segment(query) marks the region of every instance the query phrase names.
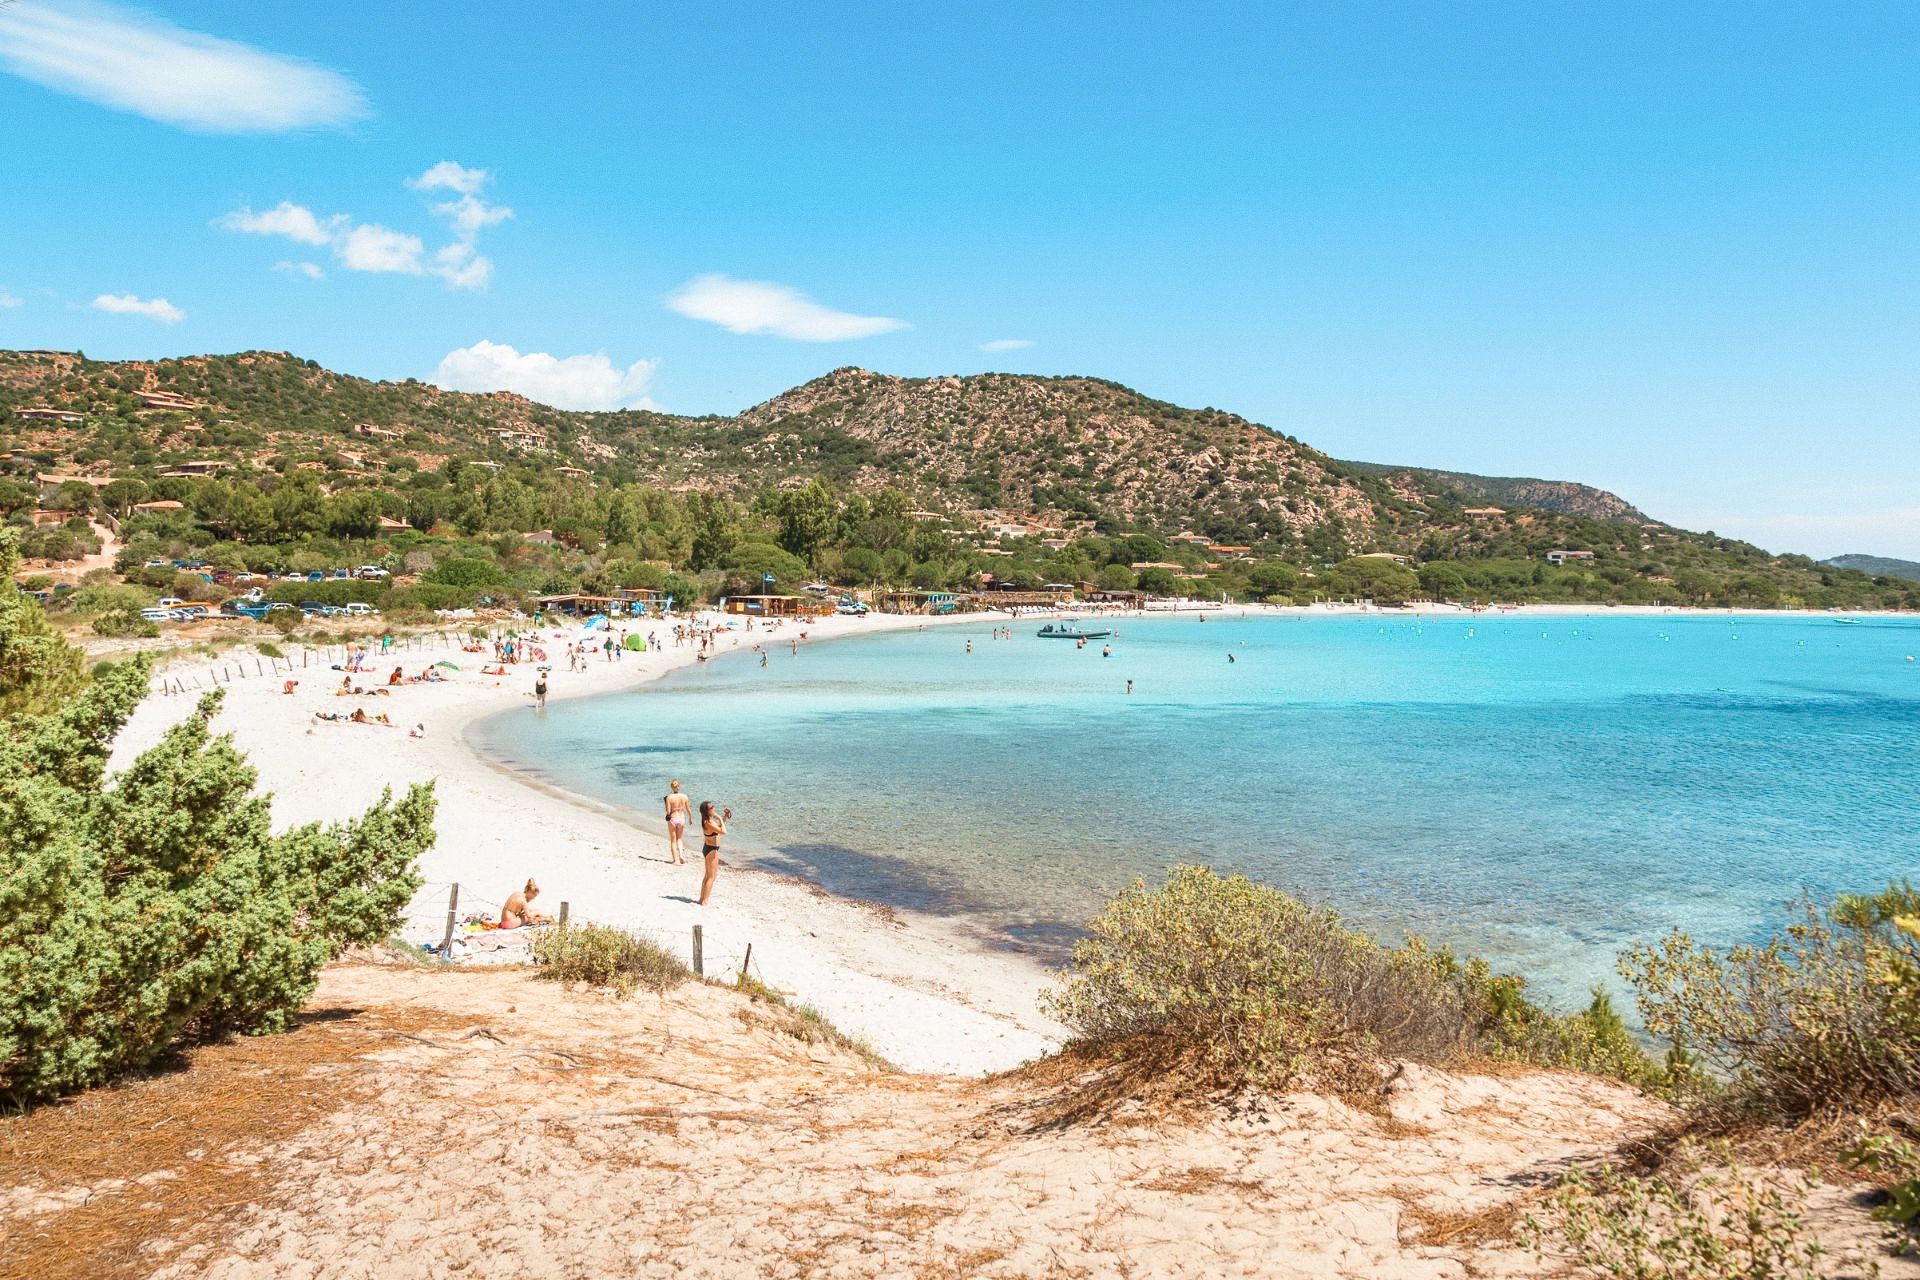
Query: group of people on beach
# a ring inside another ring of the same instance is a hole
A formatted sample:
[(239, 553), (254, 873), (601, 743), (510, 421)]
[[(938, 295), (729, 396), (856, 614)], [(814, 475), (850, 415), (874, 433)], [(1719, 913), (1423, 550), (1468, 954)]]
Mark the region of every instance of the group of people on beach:
[[(710, 800), (700, 802), (698, 812), (703, 839), (703, 876), (698, 902), (702, 907), (708, 904), (716, 878), (720, 860), (721, 838), (727, 834), (731, 808), (719, 808)], [(662, 798), (668, 833), (670, 861), (673, 865), (685, 865), (683, 837), (694, 816), (693, 803), (683, 791), (681, 781), (670, 780), (668, 793)]]

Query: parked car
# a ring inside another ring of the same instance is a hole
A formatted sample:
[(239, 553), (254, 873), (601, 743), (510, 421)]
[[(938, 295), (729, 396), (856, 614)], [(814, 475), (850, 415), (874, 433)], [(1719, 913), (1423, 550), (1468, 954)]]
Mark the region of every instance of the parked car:
[(324, 571), (313, 571), (305, 575), (305, 581), (318, 582), (325, 581), (327, 576)]
[(357, 577), (364, 580), (378, 580), (390, 577), (389, 571), (377, 565), (362, 565), (355, 572)]
[(353, 617), (376, 616), (380, 613), (378, 609), (368, 604), (359, 602), (350, 602), (344, 606), (342, 611), (346, 616)]
[(186, 602), (183, 599), (175, 597), (164, 597), (157, 600), (154, 607), (164, 609), (180, 606)]
[(170, 620), (170, 610), (154, 607), (150, 607), (141, 610), (142, 619), (151, 622), (160, 622)]
[(294, 610), (294, 606), (285, 602), (279, 602), (277, 601), (266, 604), (266, 612), (281, 611), (290, 611)]
[(855, 600), (843, 599), (836, 604), (836, 612), (841, 615), (856, 616), (864, 616), (869, 612), (868, 607), (863, 603)]
[(265, 594), (264, 589), (256, 586), (249, 589), (244, 595), (244, 599), (251, 601), (259, 601), (263, 599)]

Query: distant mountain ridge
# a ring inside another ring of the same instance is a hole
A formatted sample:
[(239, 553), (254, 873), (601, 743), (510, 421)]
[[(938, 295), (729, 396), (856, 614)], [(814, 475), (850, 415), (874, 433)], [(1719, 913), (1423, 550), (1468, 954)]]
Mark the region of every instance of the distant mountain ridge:
[(1488, 476), (1429, 468), (1349, 461), (1343, 465), (1392, 481), (1415, 482), (1444, 491), (1506, 507), (1526, 507), (1595, 519), (1646, 521), (1650, 517), (1612, 492), (1574, 482), (1545, 480), (1536, 478)]
[(1920, 562), (1860, 553), (1850, 553), (1833, 557), (1821, 562), (1834, 568), (1854, 570), (1878, 577), (1891, 577), (1920, 582)]

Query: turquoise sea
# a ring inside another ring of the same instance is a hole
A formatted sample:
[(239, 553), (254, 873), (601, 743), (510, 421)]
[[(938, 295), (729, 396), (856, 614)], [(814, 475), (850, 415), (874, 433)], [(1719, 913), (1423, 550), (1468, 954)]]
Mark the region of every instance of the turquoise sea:
[(668, 777), (734, 808), (737, 853), (850, 895), (967, 918), (990, 940), (1056, 957), (1112, 889), (1185, 860), (1247, 872), (1394, 938), (1407, 930), (1490, 956), (1563, 1005), (1612, 975), (1617, 950), (1678, 924), (1717, 944), (1756, 936), (1804, 889), (1822, 897), (1920, 873), (1920, 662), (1920, 621), (1660, 616), (1447, 616), (1123, 619), (1111, 654), (1035, 637), (1033, 621), (996, 641), (991, 624), (944, 627), (788, 648), (782, 633), (764, 670), (746, 647), (637, 691), (506, 714), (475, 726), (476, 745), (505, 762), (654, 819)]

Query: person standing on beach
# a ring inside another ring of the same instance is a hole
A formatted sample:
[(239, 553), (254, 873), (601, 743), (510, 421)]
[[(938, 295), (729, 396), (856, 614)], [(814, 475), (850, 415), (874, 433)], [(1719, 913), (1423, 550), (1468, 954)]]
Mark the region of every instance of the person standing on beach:
[(669, 793), (662, 799), (668, 830), (670, 858), (672, 865), (684, 865), (683, 839), (692, 811), (691, 800), (681, 792), (681, 782), (676, 779), (669, 782)]
[(534, 689), (537, 709), (543, 711), (545, 707), (548, 693), (548, 687), (545, 667), (541, 668), (537, 674)]
[(727, 823), (731, 816), (730, 807), (716, 813), (713, 801), (703, 801), (700, 806), (703, 835), (703, 850), (704, 870), (701, 889), (698, 901), (701, 906), (707, 905), (714, 885), (720, 860), (720, 840), (727, 832)]

